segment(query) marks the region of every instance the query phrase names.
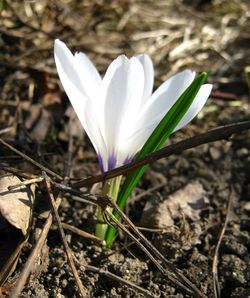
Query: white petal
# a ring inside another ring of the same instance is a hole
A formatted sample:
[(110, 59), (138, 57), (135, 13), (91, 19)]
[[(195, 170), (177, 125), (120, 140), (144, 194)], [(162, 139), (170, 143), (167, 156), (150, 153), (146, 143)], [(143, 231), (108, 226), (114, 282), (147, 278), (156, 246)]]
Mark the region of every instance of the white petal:
[[(132, 157), (140, 150), (147, 140), (153, 131), (157, 126), (161, 120), (163, 116), (167, 113), (167, 111), (171, 106), (169, 108), (163, 107), (161, 112), (155, 118), (151, 118), (150, 113), (146, 114), (147, 118), (144, 122), (144, 126), (137, 126), (138, 130), (132, 134), (129, 138), (125, 139), (121, 147), (121, 156), (129, 157), (132, 156)], [(206, 84), (201, 87), (197, 95), (189, 109), (177, 126), (175, 131), (183, 127), (195, 117), (200, 111), (206, 102), (209, 95), (211, 93), (212, 85)], [(183, 91), (187, 88), (183, 88), (185, 89), (181, 91)], [(188, 87), (188, 83), (186, 87)]]
[(92, 142), (95, 149), (99, 155), (103, 155), (104, 163), (106, 162), (106, 146), (103, 140), (98, 124), (97, 117), (98, 119), (97, 111), (83, 88), (81, 80), (78, 72), (75, 67), (74, 57), (70, 51), (64, 43), (56, 39), (54, 50), (55, 60), (58, 73), (62, 84), (78, 117), (87, 134)]
[(176, 131), (182, 128), (183, 127), (193, 119), (201, 110), (205, 104), (211, 92), (212, 88), (213, 85), (209, 84), (202, 85), (198, 93), (190, 107), (186, 114), (183, 117), (177, 126), (174, 131)]
[(120, 149), (119, 147), (120, 152), (118, 162), (119, 164), (123, 164), (124, 160), (133, 158), (135, 155), (140, 150), (147, 140), (157, 125), (159, 123), (150, 123), (150, 124), (146, 126), (141, 128), (135, 132), (128, 138), (123, 140), (123, 141), (120, 145)]
[(143, 67), (144, 73), (144, 91), (143, 96), (142, 105), (148, 100), (150, 99), (152, 93), (154, 80), (154, 70), (152, 61), (150, 57), (146, 54), (142, 54), (135, 57), (139, 60)]
[(83, 125), (87, 134), (97, 153), (99, 159), (101, 158), (103, 168), (101, 169), (107, 172), (108, 168), (107, 163), (108, 162), (106, 146), (99, 126), (96, 112), (96, 108), (91, 101), (87, 101), (81, 108), (82, 108), (84, 115), (83, 121)]
[(112, 62), (105, 75), (102, 84), (102, 91), (105, 96), (105, 100), (104, 113), (105, 117), (103, 120), (104, 126), (104, 130), (103, 132), (106, 144), (108, 144), (108, 155), (110, 156), (115, 153), (114, 151), (118, 149), (120, 140), (127, 137), (126, 136), (132, 128), (138, 114), (141, 105), (144, 83), (144, 77), (142, 65), (136, 58), (131, 58), (130, 60), (124, 56), (120, 56)]
[(57, 39), (56, 41), (55, 39), (54, 49), (54, 53), (55, 61), (57, 69), (59, 76), (64, 88), (67, 93), (71, 91), (71, 87), (75, 88), (78, 92), (84, 94), (82, 95), (86, 95), (82, 87), (81, 81), (77, 71), (74, 66), (74, 57), (70, 51), (64, 43)]
[(150, 100), (151, 105), (149, 105), (151, 116), (153, 118), (161, 113), (163, 109), (167, 112), (174, 104), (180, 96), (192, 82), (193, 81), (196, 73), (189, 70), (184, 70), (186, 71), (181, 72), (170, 78), (161, 85), (153, 94)]
[[(152, 133), (159, 123), (162, 118), (158, 118), (153, 121), (149, 121), (147, 125), (139, 129), (134, 133), (127, 139), (125, 139), (120, 149), (121, 151), (121, 160), (125, 160), (126, 158), (133, 157), (143, 146)], [(174, 131), (176, 131), (180, 129), (190, 122), (194, 117), (198, 114), (205, 104), (211, 92), (212, 88), (212, 84), (204, 84), (200, 89), (197, 95), (189, 109), (182, 119), (179, 123)]]
[(137, 128), (142, 127), (154, 122), (159, 122), (163, 116), (167, 113), (177, 100), (180, 96), (192, 82), (195, 76), (195, 73), (189, 70), (186, 70), (177, 74), (166, 81), (155, 91), (149, 101), (145, 105), (145, 106), (142, 110), (137, 122)]
[(94, 100), (98, 101), (100, 99), (95, 97), (97, 97), (100, 90), (101, 80), (101, 79), (100, 75), (95, 67), (85, 54), (81, 53), (76, 53), (74, 57), (75, 68), (77, 71), (81, 81), (83, 87), (88, 96)]
[(54, 47), (54, 51), (55, 61), (59, 77), (64, 88), (78, 117), (83, 126), (83, 121), (84, 115), (82, 107), (84, 103), (87, 99), (87, 96), (82, 87), (81, 81), (77, 72), (74, 66), (74, 58), (71, 52), (63, 42), (56, 40)]

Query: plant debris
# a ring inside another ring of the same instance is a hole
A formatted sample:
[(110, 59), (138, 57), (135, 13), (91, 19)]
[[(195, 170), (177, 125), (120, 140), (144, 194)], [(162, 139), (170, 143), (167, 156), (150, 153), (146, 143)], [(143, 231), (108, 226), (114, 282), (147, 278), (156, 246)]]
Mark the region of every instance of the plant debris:
[[(102, 74), (112, 60), (122, 53), (131, 56), (145, 52), (152, 57), (155, 67), (156, 87), (172, 75), (186, 68), (191, 68), (198, 72), (210, 70), (209, 83), (215, 85), (211, 97), (203, 110), (193, 122), (170, 138), (167, 145), (171, 145), (206, 132), (216, 127), (250, 120), (249, 85), (249, 71), (250, 59), (249, 44), (250, 8), (248, 0), (176, 1), (142, 1), (138, 0), (84, 1), (15, 1), (5, 0), (0, 2), (0, 77), (0, 169), (16, 176), (15, 181), (8, 180), (4, 190), (9, 197), (18, 193), (19, 188), (8, 190), (9, 186), (26, 182), (27, 186), (22, 186), (22, 200), (27, 200), (27, 192), (36, 180), (36, 191), (29, 193), (29, 200), (34, 194), (35, 202), (32, 219), (27, 217), (31, 209), (20, 210), (20, 202), (1, 216), (0, 233), (1, 286), (1, 295), (8, 298), (14, 290), (21, 292), (20, 297), (79, 297), (79, 291), (69, 265), (56, 223), (61, 222), (65, 237), (72, 254), (79, 279), (88, 292), (89, 297), (187, 297), (194, 295), (209, 298), (215, 295), (213, 274), (216, 270), (219, 286), (218, 297), (248, 297), (250, 292), (249, 260), (250, 232), (250, 133), (249, 129), (235, 131), (210, 143), (203, 142), (197, 147), (187, 146), (188, 150), (183, 151), (173, 146), (167, 158), (152, 159), (149, 169), (132, 195), (126, 214), (139, 229), (133, 241), (126, 231), (134, 232), (129, 225), (124, 223), (112, 249), (106, 250), (91, 237), (83, 238), (80, 234), (93, 235), (96, 222), (96, 204), (98, 200), (98, 185), (92, 185), (94, 176), (100, 173), (94, 150), (71, 108), (69, 102), (60, 85), (53, 58), (53, 43), (56, 38), (60, 38), (74, 51), (82, 51), (90, 57)], [(53, 218), (49, 194), (59, 203), (57, 222)], [(52, 190), (47, 192), (42, 170), (49, 176)], [(211, 268), (215, 249), (219, 246), (215, 268)], [(228, 203), (232, 190), (230, 214), (227, 218)], [(150, 241), (151, 246), (140, 237), (140, 232)], [(154, 214), (145, 212), (149, 206), (153, 206)], [(158, 260), (153, 262), (149, 252)], [(142, 253), (144, 248), (148, 249), (147, 254)], [(224, 234), (220, 237), (223, 226)]]

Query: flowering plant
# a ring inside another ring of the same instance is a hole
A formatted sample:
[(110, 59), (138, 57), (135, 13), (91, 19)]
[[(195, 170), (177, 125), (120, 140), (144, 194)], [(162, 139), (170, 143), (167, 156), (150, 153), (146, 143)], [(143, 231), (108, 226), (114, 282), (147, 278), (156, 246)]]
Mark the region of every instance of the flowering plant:
[[(129, 59), (122, 54), (111, 63), (102, 79), (96, 68), (84, 53), (72, 53), (61, 40), (56, 40), (54, 50), (56, 66), (62, 84), (78, 117), (97, 153), (100, 166), (102, 172), (107, 171), (130, 162), (136, 155), (141, 157), (148, 153), (156, 150), (161, 146), (171, 133), (180, 129), (193, 119), (200, 111), (206, 102), (212, 88), (212, 84), (203, 84), (207, 75), (204, 73), (195, 79), (195, 72), (188, 70), (180, 72), (163, 83), (156, 91), (152, 93), (154, 76), (153, 64), (149, 56), (144, 54), (133, 57)], [(121, 176), (106, 182), (103, 189), (103, 193), (111, 196), (118, 204), (122, 208), (135, 185), (145, 171), (145, 167), (136, 171), (128, 176), (118, 197)], [(107, 230), (107, 225), (99, 224), (96, 230), (96, 234), (103, 239), (111, 243), (115, 235), (112, 229)], [(98, 218), (102, 219), (100, 212)]]

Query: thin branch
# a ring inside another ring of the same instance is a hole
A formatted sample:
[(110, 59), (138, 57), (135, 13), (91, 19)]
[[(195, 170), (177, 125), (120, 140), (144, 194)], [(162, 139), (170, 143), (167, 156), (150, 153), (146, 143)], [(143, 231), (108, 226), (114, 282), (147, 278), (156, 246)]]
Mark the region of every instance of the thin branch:
[(4, 141), (4, 140), (0, 138), (0, 143), (9, 149), (16, 153), (27, 161), (31, 163), (40, 169), (53, 177), (54, 177), (61, 181), (63, 179), (62, 177), (51, 170), (42, 165), (31, 158), (25, 154), (15, 148), (9, 144)]
[(25, 172), (22, 170), (0, 164), (0, 170), (2, 170), (6, 172), (8, 172), (17, 176), (20, 177), (27, 179), (31, 179), (38, 178), (38, 176), (30, 173)]
[[(23, 268), (19, 278), (11, 292), (9, 296), (9, 298), (16, 298), (20, 297), (20, 295), (26, 283), (34, 265), (35, 261), (39, 255), (40, 255), (49, 231), (50, 227), (52, 223), (52, 215), (51, 211), (50, 211), (40, 235), (38, 240), (35, 245), (26, 262)], [(59, 197), (58, 196), (56, 203), (56, 208), (58, 208), (61, 202), (61, 198)]]
[[(89, 201), (90, 203), (98, 205), (105, 210), (108, 205), (117, 211), (117, 212), (121, 217), (134, 232), (137, 236), (137, 238), (132, 234), (130, 232), (125, 226), (114, 217), (112, 213), (106, 213), (118, 227), (128, 235), (145, 253), (150, 259), (164, 275), (168, 277), (172, 282), (181, 288), (189, 294), (193, 292), (195, 293), (197, 297), (207, 297), (199, 291), (196, 287), (182, 275), (179, 271), (176, 273), (177, 269), (173, 265), (173, 264), (169, 262), (158, 252), (156, 248), (152, 249), (152, 243), (151, 248), (156, 255), (160, 256), (160, 259), (164, 261), (165, 265), (167, 263), (173, 272), (179, 277), (181, 276), (181, 280), (185, 281), (185, 284), (184, 284), (177, 280), (173, 274), (169, 272), (167, 272), (155, 258), (138, 239), (140, 239), (142, 234), (138, 233), (137, 229), (133, 229), (133, 225), (127, 217), (119, 208), (116, 203), (111, 200), (107, 197), (97, 197), (91, 194), (84, 194), (79, 190), (51, 181), (54, 185), (56, 187), (62, 191), (70, 193), (80, 197), (84, 198), (84, 202)], [(143, 235), (143, 241), (145, 241), (145, 237)], [(188, 287), (184, 285), (188, 284)], [(189, 286), (192, 290), (189, 290)]]
[(216, 298), (220, 298), (220, 287), (218, 277), (218, 264), (219, 252), (220, 246), (226, 230), (229, 220), (231, 207), (232, 205), (232, 201), (233, 193), (232, 188), (230, 191), (228, 203), (227, 207), (225, 220), (220, 233), (217, 244), (216, 245), (213, 259), (212, 266), (213, 287), (214, 297)]
[(162, 149), (151, 154), (146, 155), (144, 158), (138, 160), (104, 173), (100, 175), (90, 177), (79, 181), (72, 184), (72, 187), (79, 188), (103, 181), (120, 175), (125, 174), (152, 162), (160, 159), (165, 158), (173, 154), (179, 153), (185, 150), (189, 149), (208, 143), (213, 142), (224, 139), (228, 139), (232, 134), (236, 133), (240, 133), (244, 130), (250, 129), (250, 121), (244, 121), (218, 127), (209, 131), (205, 133), (201, 134), (195, 136), (172, 145), (167, 146)]
[[(186, 285), (194, 292), (197, 297), (207, 297), (189, 280), (169, 261), (153, 246), (150, 242), (139, 230), (130, 220), (119, 208), (116, 203), (114, 203), (111, 199), (107, 198), (106, 199), (108, 200), (109, 206), (113, 208), (125, 222), (132, 230), (136, 235), (145, 245), (147, 247), (154, 253), (154, 255), (158, 257), (166, 266), (172, 270), (175, 275), (179, 278), (182, 283), (182, 287), (183, 289), (187, 288), (183, 285)], [(115, 218), (111, 212), (105, 211), (109, 213), (107, 214), (112, 218), (113, 222)], [(116, 219), (115, 221), (116, 225), (120, 226), (118, 220)], [(100, 200), (102, 199), (104, 198), (100, 198)]]
[[(165, 275), (168, 279), (187, 293), (190, 294), (194, 293), (187, 287), (179, 281), (177, 280), (173, 274), (173, 273), (166, 271), (153, 255), (150, 252), (140, 241), (139, 238), (135, 237), (121, 222), (117, 220), (111, 212), (107, 209), (108, 210), (104, 210), (104, 214), (107, 214), (104, 216), (109, 216), (111, 219), (116, 225), (116, 226), (129, 236), (139, 247), (149, 258), (155, 265), (163, 275)], [(203, 297), (201, 296), (196, 296), (199, 297)]]
[(0, 130), (0, 135), (7, 133), (13, 130), (13, 126), (8, 126), (10, 127), (7, 127), (3, 129)]
[(104, 241), (94, 235), (91, 234), (76, 227), (62, 222), (62, 226), (63, 228), (68, 230), (82, 237), (91, 241), (93, 241), (97, 243), (101, 246), (104, 246)]
[(73, 256), (73, 254), (70, 248), (66, 239), (66, 237), (57, 209), (55, 200), (51, 188), (50, 180), (46, 174), (47, 173), (43, 172), (47, 191), (49, 196), (50, 200), (53, 210), (57, 223), (60, 234), (68, 260), (70, 266), (77, 285), (80, 292), (83, 298), (88, 297), (88, 292), (86, 288), (83, 285), (78, 274), (74, 261)]
[(10, 189), (10, 191), (20, 187), (25, 186), (36, 183), (44, 181), (44, 178), (42, 177), (38, 177), (36, 178), (31, 179), (27, 180), (26, 180), (18, 184), (9, 186), (8, 189), (9, 191)]
[[(40, 236), (26, 262), (21, 273), (19, 278), (11, 292), (9, 298), (18, 298), (20, 295), (27, 281), (34, 264), (39, 255), (41, 255), (41, 251), (43, 247), (45, 242), (52, 223), (53, 216), (52, 215), (52, 210), (50, 210), (48, 216), (41, 232)], [(72, 141), (72, 137), (70, 134), (68, 149), (68, 155), (65, 173), (65, 177), (63, 182), (64, 184), (58, 184), (62, 187), (67, 185), (64, 185), (68, 182), (70, 174), (70, 170), (72, 161), (72, 145), (73, 139)], [(58, 209), (60, 205), (62, 200), (61, 196), (63, 192), (60, 192), (56, 200), (56, 208)]]
[(57, 188), (63, 192), (71, 194), (79, 197), (79, 199), (75, 198), (72, 200), (76, 200), (79, 201), (83, 203), (88, 203), (97, 205), (99, 204), (98, 199), (95, 195), (87, 193), (83, 193), (83, 192), (77, 189), (75, 189), (69, 186), (58, 183), (52, 180), (51, 179), (51, 183)]
[(129, 287), (143, 294), (145, 298), (146, 297), (156, 297), (153, 295), (147, 290), (135, 284), (128, 280), (122, 278), (106, 270), (103, 270), (98, 268), (94, 266), (89, 265), (85, 265), (85, 270), (88, 271), (94, 272), (99, 274), (116, 281)]

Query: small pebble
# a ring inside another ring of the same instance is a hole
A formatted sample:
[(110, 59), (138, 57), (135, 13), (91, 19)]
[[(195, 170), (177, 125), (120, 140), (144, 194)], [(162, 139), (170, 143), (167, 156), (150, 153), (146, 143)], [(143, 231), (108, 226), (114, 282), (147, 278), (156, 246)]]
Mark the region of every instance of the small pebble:
[(217, 160), (221, 157), (221, 153), (220, 150), (216, 149), (218, 148), (212, 147), (210, 149), (209, 147), (209, 152), (211, 157), (213, 160)]
[(238, 149), (236, 153), (237, 156), (241, 158), (242, 157), (248, 156), (249, 154), (249, 152), (247, 148), (240, 148), (242, 149)]

